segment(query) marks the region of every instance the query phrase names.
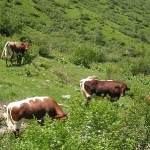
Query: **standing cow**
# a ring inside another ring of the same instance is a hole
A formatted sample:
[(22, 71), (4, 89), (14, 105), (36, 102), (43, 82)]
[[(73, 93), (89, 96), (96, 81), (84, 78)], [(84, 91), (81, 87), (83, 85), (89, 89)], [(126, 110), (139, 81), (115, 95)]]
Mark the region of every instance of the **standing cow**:
[(21, 65), (22, 56), (24, 55), (24, 54), (28, 49), (31, 44), (30, 44), (27, 42), (11, 42), (7, 41), (5, 45), (3, 51), (1, 55), (1, 58), (6, 58), (6, 66), (8, 66), (7, 62), (8, 56), (9, 54), (10, 56), (11, 67), (13, 65), (12, 62), (13, 57), (16, 56), (17, 58), (17, 64)]
[(47, 113), (52, 119), (64, 119), (64, 118), (67, 114), (68, 113), (64, 113), (60, 106), (59, 106), (53, 98), (47, 97), (31, 97), (33, 98), (28, 98), (23, 100), (10, 103), (7, 107), (7, 116), (6, 114), (7, 120), (7, 125), (9, 130), (13, 131), (16, 137), (19, 133), (20, 127), (22, 122), (35, 118), (38, 120), (42, 120), (44, 123), (44, 117)]
[(94, 77), (94, 80), (92, 76), (85, 79), (83, 79), (80, 81), (80, 85), (81, 91), (86, 100), (85, 104), (87, 105), (92, 97), (93, 93), (94, 94), (97, 96), (101, 96), (106, 97), (104, 96), (109, 95), (110, 97), (110, 101), (114, 101), (115, 99), (113, 98), (117, 98), (119, 101), (120, 96), (124, 96), (126, 90), (130, 90), (130, 88), (128, 88), (126, 84), (116, 81), (110, 80), (99, 80)]

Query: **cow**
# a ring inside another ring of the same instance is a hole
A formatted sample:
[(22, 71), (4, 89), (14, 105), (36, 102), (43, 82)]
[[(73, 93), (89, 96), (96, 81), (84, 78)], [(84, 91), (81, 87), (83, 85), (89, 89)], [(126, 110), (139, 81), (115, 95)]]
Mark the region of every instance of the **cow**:
[(34, 118), (38, 120), (37, 121), (41, 120), (41, 122), (37, 122), (43, 125), (45, 117), (45, 116), (47, 113), (50, 118), (60, 120), (64, 119), (67, 115), (67, 113), (63, 112), (63, 111), (59, 105), (53, 98), (47, 97), (30, 97), (32, 98), (27, 98), (23, 100), (9, 103), (7, 107), (7, 111), (6, 115), (7, 119), (6, 122), (8, 129), (9, 130), (13, 132), (16, 137), (18, 137), (20, 128), (21, 127), (21, 123), (24, 122), (28, 121)]
[(106, 97), (104, 96), (109, 95), (110, 99), (111, 102), (115, 101), (115, 99), (116, 97), (118, 101), (119, 99), (119, 98), (124, 96), (126, 90), (130, 90), (125, 83), (117, 82), (119, 81), (107, 80), (98, 80), (98, 78), (91, 76), (84, 79), (80, 80), (80, 85), (81, 91), (86, 100), (85, 103), (86, 106), (87, 104), (88, 106), (89, 102), (94, 94), (97, 96), (99, 96)]
[(2, 52), (1, 56), (2, 60), (4, 57), (6, 60), (6, 66), (8, 66), (7, 59), (8, 61), (8, 55), (10, 55), (10, 58), (11, 66), (13, 65), (12, 60), (15, 55), (17, 58), (17, 65), (21, 65), (21, 63), (22, 57), (27, 50), (28, 50), (29, 46), (30, 46), (32, 45), (27, 42), (8, 42), (10, 41), (6, 42), (6, 43)]

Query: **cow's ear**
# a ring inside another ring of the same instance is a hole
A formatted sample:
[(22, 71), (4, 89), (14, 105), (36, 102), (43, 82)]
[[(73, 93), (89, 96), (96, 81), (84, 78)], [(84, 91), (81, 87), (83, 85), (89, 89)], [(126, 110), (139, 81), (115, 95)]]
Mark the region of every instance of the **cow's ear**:
[(120, 89), (120, 87), (119, 86), (115, 86), (115, 89), (118, 89), (116, 88)]

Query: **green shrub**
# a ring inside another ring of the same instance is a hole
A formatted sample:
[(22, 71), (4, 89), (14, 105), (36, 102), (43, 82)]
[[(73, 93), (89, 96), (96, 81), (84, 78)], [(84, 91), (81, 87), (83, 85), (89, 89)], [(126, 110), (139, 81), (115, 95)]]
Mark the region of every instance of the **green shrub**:
[(54, 58), (54, 57), (51, 53), (50, 47), (46, 45), (48, 44), (46, 42), (44, 46), (42, 45), (43, 46), (39, 46), (38, 50), (38, 54), (43, 57), (48, 58), (52, 58), (50, 59)]
[(49, 53), (48, 49), (46, 47), (42, 46), (40, 46), (39, 51), (39, 55), (43, 57), (48, 57)]
[(74, 51), (72, 57), (71, 61), (76, 65), (80, 65), (85, 67), (90, 68), (90, 64), (94, 62), (100, 62), (102, 60), (100, 54), (101, 53), (97, 51), (90, 47), (86, 46), (82, 46), (80, 47)]
[(145, 59), (141, 58), (143, 59), (138, 59), (140, 60), (136, 61), (136, 63), (132, 64), (131, 67), (131, 71), (133, 75), (137, 75), (143, 73), (141, 74), (148, 75), (150, 73), (150, 69), (149, 60), (144, 58)]

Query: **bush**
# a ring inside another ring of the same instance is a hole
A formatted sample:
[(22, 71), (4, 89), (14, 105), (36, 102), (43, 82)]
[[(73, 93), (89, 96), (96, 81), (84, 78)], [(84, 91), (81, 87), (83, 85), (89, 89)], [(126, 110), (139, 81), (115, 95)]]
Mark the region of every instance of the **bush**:
[(50, 53), (48, 48), (45, 46), (40, 46), (39, 49), (39, 55), (43, 57), (49, 58), (50, 57)]
[(74, 51), (72, 57), (71, 61), (76, 65), (80, 65), (86, 67), (86, 68), (90, 68), (90, 64), (94, 62), (98, 62), (102, 60), (101, 59), (100, 52), (97, 51), (90, 47), (84, 46), (82, 47), (80, 47)]
[(150, 72), (150, 67), (148, 59), (144, 59), (146, 58), (142, 59), (138, 60), (140, 61), (136, 61), (136, 63), (132, 64), (131, 69), (131, 71), (133, 75), (137, 75), (141, 73), (145, 75), (148, 75)]
[[(4, 2), (1, 7), (3, 8), (0, 13), (1, 17), (0, 22), (0, 33), (3, 35), (9, 36), (13, 36), (15, 34), (20, 34), (22, 29), (23, 29), (24, 23), (23, 24), (21, 19), (23, 19), (19, 16), (14, 14), (16, 13), (14, 12), (13, 11), (12, 4), (7, 2)], [(12, 10), (10, 14), (9, 11), (11, 10)], [(13, 16), (15, 15), (15, 17)]]

